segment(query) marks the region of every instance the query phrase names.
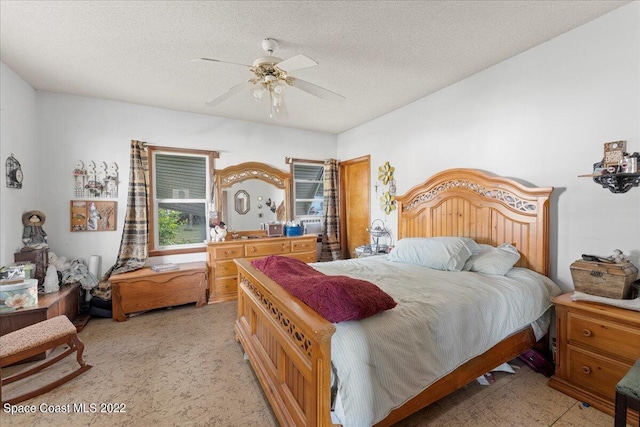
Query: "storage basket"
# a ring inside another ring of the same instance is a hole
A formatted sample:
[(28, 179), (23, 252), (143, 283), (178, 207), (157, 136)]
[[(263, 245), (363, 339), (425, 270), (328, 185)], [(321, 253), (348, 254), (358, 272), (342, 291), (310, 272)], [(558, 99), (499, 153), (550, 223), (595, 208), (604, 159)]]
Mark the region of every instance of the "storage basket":
[(37, 279), (26, 279), (20, 283), (0, 284), (0, 313), (9, 312), (30, 307), (37, 306), (38, 302), (38, 283)]

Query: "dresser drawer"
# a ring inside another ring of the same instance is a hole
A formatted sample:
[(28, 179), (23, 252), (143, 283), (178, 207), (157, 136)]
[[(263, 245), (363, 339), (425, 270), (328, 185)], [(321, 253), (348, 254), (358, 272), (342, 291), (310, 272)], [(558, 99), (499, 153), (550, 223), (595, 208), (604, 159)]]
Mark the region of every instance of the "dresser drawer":
[(237, 296), (237, 277), (228, 277), (224, 278), (216, 278), (214, 282), (214, 293), (216, 298), (233, 297)]
[(640, 329), (610, 322), (603, 319), (596, 319), (584, 316), (573, 312), (569, 312), (568, 317), (568, 343), (573, 345), (578, 344), (584, 345), (601, 351), (605, 353), (615, 353), (616, 358), (620, 358), (625, 359), (631, 363), (640, 358)]
[(240, 258), (244, 257), (244, 246), (240, 245), (236, 246), (227, 246), (215, 247), (211, 249), (213, 257), (212, 261), (213, 260), (229, 259)]
[(317, 261), (315, 252), (308, 252), (306, 253), (294, 253), (287, 255), (286, 256), (297, 259), (306, 263), (318, 262)]
[(282, 241), (278, 242), (269, 242), (251, 243), (247, 243), (245, 247), (245, 257), (255, 257), (271, 255), (277, 255), (282, 254), (289, 253), (291, 249), (290, 245), (288, 241)]
[(569, 346), (568, 349), (568, 373), (569, 379), (572, 383), (591, 391), (607, 399), (615, 399), (615, 389), (616, 385), (629, 370), (631, 366), (603, 356)]
[(224, 261), (220, 261), (214, 262), (214, 267), (215, 277), (231, 276), (235, 276), (237, 273), (237, 267), (234, 260), (228, 260)]
[(310, 251), (314, 250), (314, 249), (316, 245), (316, 241), (314, 240), (304, 240), (300, 241), (295, 241), (291, 242), (291, 251), (294, 252), (301, 252)]

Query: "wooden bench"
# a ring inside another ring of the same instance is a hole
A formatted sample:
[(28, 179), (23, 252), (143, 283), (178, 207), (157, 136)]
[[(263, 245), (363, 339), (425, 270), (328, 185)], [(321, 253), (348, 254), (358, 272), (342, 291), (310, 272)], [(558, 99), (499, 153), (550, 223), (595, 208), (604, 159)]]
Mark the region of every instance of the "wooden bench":
[(62, 345), (66, 344), (69, 348), (58, 355), (37, 365), (2, 379), (1, 386), (26, 378), (56, 363), (74, 352), (77, 352), (77, 360), (80, 367), (59, 379), (36, 389), (6, 400), (2, 396), (2, 390), (0, 386), (0, 399), (2, 404), (6, 403), (14, 404), (45, 393), (69, 381), (91, 368), (92, 366), (85, 363), (82, 357), (84, 345), (77, 335), (76, 328), (66, 316), (60, 315), (12, 332), (1, 337), (0, 356), (0, 376), (2, 368), (26, 360), (38, 354)]
[(198, 308), (204, 306), (207, 302), (207, 293), (208, 285), (207, 278), (208, 272), (206, 262), (178, 263), (179, 269), (161, 272), (155, 272), (148, 267), (126, 273), (114, 275), (109, 278), (112, 288), (112, 318), (116, 321), (126, 321), (126, 315), (131, 313), (145, 311), (153, 309), (180, 305), (195, 302)]

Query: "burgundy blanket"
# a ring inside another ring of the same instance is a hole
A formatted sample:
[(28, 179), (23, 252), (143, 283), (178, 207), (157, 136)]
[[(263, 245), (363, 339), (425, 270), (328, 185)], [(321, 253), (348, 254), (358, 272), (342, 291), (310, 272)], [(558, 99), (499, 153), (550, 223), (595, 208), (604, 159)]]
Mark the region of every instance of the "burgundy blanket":
[(291, 294), (302, 301), (330, 322), (335, 323), (348, 320), (356, 320), (365, 318), (384, 310), (394, 308), (396, 304), (392, 297), (370, 282), (345, 276), (329, 276), (319, 272), (303, 262), (297, 259), (280, 256), (269, 256), (251, 262), (251, 264), (285, 289)]

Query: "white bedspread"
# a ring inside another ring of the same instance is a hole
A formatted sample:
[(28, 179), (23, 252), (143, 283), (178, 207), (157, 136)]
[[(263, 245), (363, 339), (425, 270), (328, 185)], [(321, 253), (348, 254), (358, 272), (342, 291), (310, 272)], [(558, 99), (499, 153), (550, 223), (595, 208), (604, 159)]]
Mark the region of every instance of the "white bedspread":
[[(529, 270), (514, 267), (506, 276), (492, 276), (469, 272), (444, 272), (410, 264), (404, 264), (387, 261), (385, 255), (351, 260), (310, 264), (325, 274), (350, 276), (367, 280), (377, 285), (393, 297), (398, 304), (395, 308), (360, 321), (338, 322), (332, 341), (332, 359), (339, 381), (335, 410), (332, 414), (334, 421), (346, 427), (370, 426), (381, 420), (393, 409), (399, 406), (460, 365), (487, 350), (503, 339), (531, 324), (543, 315), (551, 305), (550, 298), (562, 292), (550, 279)], [(547, 315), (546, 324), (535, 328), (537, 336), (545, 333), (549, 321)]]

